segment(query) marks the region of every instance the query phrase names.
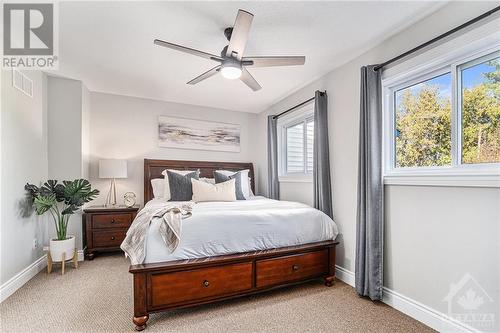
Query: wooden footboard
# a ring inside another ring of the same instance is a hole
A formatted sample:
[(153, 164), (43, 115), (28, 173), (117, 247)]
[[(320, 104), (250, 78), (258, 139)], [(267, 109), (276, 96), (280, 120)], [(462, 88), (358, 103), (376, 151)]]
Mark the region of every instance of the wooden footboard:
[(214, 257), (130, 266), (129, 270), (134, 276), (134, 316), (133, 321), (138, 331), (144, 330), (150, 313), (163, 311), (171, 309), (198, 305), (264, 291), (317, 278), (324, 278), (326, 286), (331, 286), (335, 278), (335, 252), (337, 241), (326, 241), (297, 246)]

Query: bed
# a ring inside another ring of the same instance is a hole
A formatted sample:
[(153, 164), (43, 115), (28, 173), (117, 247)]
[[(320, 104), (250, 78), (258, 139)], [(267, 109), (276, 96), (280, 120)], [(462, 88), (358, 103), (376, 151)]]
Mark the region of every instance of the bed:
[[(338, 232), (335, 223), (322, 213), (302, 204), (272, 200), (257, 196), (250, 199), (233, 202), (196, 203), (192, 216), (184, 221), (181, 240), (177, 249), (171, 254), (162, 243), (154, 219), (148, 232), (145, 264), (131, 265), (129, 271), (133, 274), (134, 286), (134, 323), (137, 331), (144, 330), (150, 313), (203, 304), (256, 293), (297, 283), (312, 279), (323, 278), (326, 286), (332, 286), (335, 278), (335, 248), (338, 242), (334, 240)], [(210, 162), (144, 159), (144, 200), (147, 205), (159, 204), (158, 199), (154, 199), (150, 179), (164, 177), (160, 174), (166, 169), (189, 170), (200, 169), (200, 177), (212, 177), (214, 170), (250, 170), (249, 177), (255, 180), (252, 163)], [(250, 188), (255, 192), (254, 180)]]

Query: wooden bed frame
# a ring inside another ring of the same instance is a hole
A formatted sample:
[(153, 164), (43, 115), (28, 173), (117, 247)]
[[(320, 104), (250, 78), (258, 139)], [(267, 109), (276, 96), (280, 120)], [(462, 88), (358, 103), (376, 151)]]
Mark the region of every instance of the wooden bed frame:
[[(297, 246), (204, 258), (135, 265), (130, 266), (129, 272), (133, 274), (134, 296), (134, 313), (133, 322), (137, 331), (144, 331), (150, 313), (159, 312), (172, 309), (193, 306), (255, 293), (290, 285), (313, 279), (324, 278), (325, 286), (332, 286), (335, 278), (335, 251), (338, 241), (326, 241)], [(213, 171), (221, 169), (230, 170), (250, 170), (249, 175), (252, 180), (252, 190), (255, 191), (253, 165), (249, 163), (186, 161), (170, 160), (156, 160), (144, 159), (144, 203), (153, 198), (150, 180), (154, 178), (162, 178), (161, 172), (166, 169), (189, 170), (200, 169), (200, 177), (213, 177)]]

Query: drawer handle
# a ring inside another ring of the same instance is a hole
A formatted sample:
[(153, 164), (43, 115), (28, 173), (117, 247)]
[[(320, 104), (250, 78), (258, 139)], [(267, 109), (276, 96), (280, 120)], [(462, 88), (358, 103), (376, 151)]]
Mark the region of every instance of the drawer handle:
[(292, 268), (293, 271), (298, 271), (299, 270), (299, 266), (297, 265), (293, 265)]
[(115, 236), (113, 236), (112, 235), (111, 240), (115, 240)]
[(203, 286), (205, 287), (209, 287), (210, 284), (208, 280), (204, 280), (203, 282)]
[(115, 222), (114, 218), (113, 220), (112, 218), (111, 223), (114, 224)]

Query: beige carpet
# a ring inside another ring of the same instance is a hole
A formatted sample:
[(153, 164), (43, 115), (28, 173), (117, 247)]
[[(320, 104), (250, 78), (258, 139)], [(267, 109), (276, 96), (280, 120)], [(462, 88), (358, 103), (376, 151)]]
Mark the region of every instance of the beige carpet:
[[(151, 315), (145, 332), (352, 332), (432, 332), (429, 328), (407, 316), (383, 304), (375, 303), (358, 297), (351, 287), (339, 281), (331, 288), (324, 287), (319, 281), (290, 288), (199, 307)], [(133, 310), (132, 283), (132, 275), (128, 273), (128, 261), (120, 255), (97, 256), (94, 261), (85, 261), (77, 270), (69, 268), (66, 275), (61, 277), (59, 268), (49, 276), (43, 271), (0, 305), (0, 332), (133, 332), (132, 316)]]

